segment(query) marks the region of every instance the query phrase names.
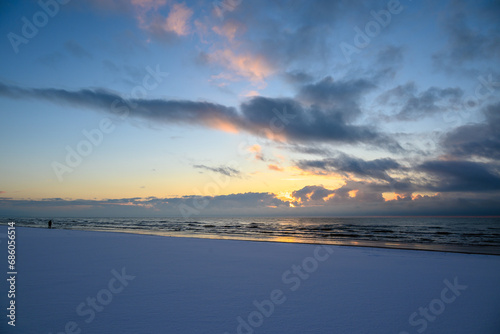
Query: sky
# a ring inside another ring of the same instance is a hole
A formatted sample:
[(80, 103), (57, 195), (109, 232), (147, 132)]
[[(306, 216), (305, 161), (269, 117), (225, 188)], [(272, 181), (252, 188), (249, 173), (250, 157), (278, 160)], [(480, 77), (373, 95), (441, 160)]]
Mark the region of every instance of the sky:
[(0, 5), (0, 160), (0, 216), (247, 216), (357, 216), (500, 215), (500, 1), (365, 1), (233, 0), (199, 1), (157, 0), (42, 0), (38, 1), (3, 1)]

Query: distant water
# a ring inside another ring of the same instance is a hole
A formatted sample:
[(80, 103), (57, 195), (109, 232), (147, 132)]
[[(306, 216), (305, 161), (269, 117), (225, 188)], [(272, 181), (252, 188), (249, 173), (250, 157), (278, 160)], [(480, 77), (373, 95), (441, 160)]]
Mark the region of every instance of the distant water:
[[(158, 235), (268, 241), (357, 245), (369, 245), (402, 248), (416, 248), (442, 250), (476, 249), (471, 252), (498, 253), (500, 249), (500, 218), (422, 218), (418, 217), (390, 218), (249, 218), (239, 218), (193, 218), (189, 219), (179, 218), (60, 218), (52, 219), (54, 223), (53, 228), (85, 230), (99, 230)], [(11, 221), (15, 221), (17, 226), (46, 228), (49, 218), (18, 218), (12, 219), (0, 218), (0, 224), (4, 225)]]

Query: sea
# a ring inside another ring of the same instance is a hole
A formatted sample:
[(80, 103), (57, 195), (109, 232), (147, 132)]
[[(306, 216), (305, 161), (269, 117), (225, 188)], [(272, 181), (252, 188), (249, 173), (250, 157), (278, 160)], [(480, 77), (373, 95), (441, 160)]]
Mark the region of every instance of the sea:
[(179, 218), (45, 218), (0, 218), (0, 224), (4, 225), (13, 221), (18, 227), (48, 228), (48, 221), (51, 219), (53, 223), (52, 228), (65, 229), (134, 233), (178, 237), (188, 237), (261, 241), (324, 244), (412, 249), (489, 254), (500, 255), (500, 217), (351, 217), (347, 218), (319, 217), (213, 217)]

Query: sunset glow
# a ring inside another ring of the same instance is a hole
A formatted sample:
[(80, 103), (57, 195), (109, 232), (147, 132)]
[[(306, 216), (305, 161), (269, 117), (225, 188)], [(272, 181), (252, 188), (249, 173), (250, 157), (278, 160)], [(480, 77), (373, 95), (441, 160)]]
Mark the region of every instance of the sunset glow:
[(0, 54), (4, 60), (0, 80), (0, 109), (3, 115), (0, 175), (0, 207), (4, 215), (35, 215), (41, 212), (71, 216), (81, 214), (179, 216), (183, 205), (194, 208), (198, 215), (459, 215), (497, 215), (500, 201), (499, 135), (500, 95), (498, 67), (498, 7), (491, 2), (427, 1), (318, 2), (313, 5), (305, 1), (253, 3), (248, 1), (216, 2), (149, 0), (91, 1), (58, 5), (58, 12), (43, 25), (31, 21), (45, 10), (36, 2), (6, 4), (2, 10), (3, 45)]

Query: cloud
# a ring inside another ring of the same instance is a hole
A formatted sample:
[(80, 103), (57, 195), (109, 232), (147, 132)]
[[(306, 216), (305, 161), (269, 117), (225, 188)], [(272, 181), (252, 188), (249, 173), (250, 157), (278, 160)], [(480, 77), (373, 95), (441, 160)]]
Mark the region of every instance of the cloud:
[(460, 158), (477, 157), (500, 160), (500, 103), (487, 106), (482, 110), (487, 119), (485, 123), (463, 125), (446, 134), (441, 141), (441, 145), (447, 153)]
[(231, 78), (232, 75), (244, 78), (249, 80), (255, 84), (265, 86), (264, 79), (273, 73), (273, 70), (271, 66), (264, 57), (246, 52), (244, 53), (236, 53), (231, 49), (228, 48), (224, 49), (218, 49), (206, 55), (208, 62), (217, 64), (226, 68), (231, 72), (222, 74), (224, 79)]
[[(428, 192), (464, 192), (462, 193), (500, 191), (500, 165), (461, 160), (430, 160), (411, 167), (404, 167), (396, 161), (390, 158), (370, 160), (369, 161), (339, 153), (335, 158), (327, 158), (320, 160), (301, 160), (296, 163), (298, 168), (320, 174), (336, 173), (348, 177), (355, 176), (363, 180), (356, 183), (358, 187), (363, 183), (363, 191), (359, 194), (366, 193), (381, 193), (386, 192), (409, 193), (421, 191)], [(393, 171), (406, 176), (395, 178), (388, 174)], [(350, 185), (354, 181), (348, 181)]]
[(243, 96), (248, 97), (260, 96), (260, 93), (258, 91), (252, 90), (250, 91), (249, 91), (244, 94), (243, 95)]
[(474, 9), (479, 9), (480, 25), (467, 19), (470, 10), (466, 1), (450, 1), (447, 11), (448, 16), (444, 22), (444, 26), (445, 30), (448, 35), (448, 41), (443, 49), (433, 55), (433, 59), (438, 67), (452, 68), (447, 64), (451, 63), (456, 68), (460, 68), (460, 65), (475, 60), (485, 60), (490, 59), (494, 60), (500, 58), (500, 38), (498, 38), (500, 31), (500, 27), (498, 24), (498, 16), (500, 12), (499, 6), (494, 1), (482, 3)]
[(190, 31), (188, 22), (193, 13), (194, 12), (184, 4), (180, 3), (181, 4), (174, 4), (171, 8), (170, 12), (167, 17), (163, 25), (164, 30), (168, 32), (173, 32), (180, 36), (187, 35)]
[(414, 195), (410, 192), (389, 201), (384, 200), (381, 192), (375, 189), (372, 183), (348, 181), (346, 184), (336, 189), (329, 189), (319, 185), (309, 185), (291, 193), (294, 198), (284, 200), (271, 193), (242, 193), (214, 196), (189, 196), (164, 198), (150, 197), (141, 197), (94, 200), (50, 198), (37, 200), (0, 198), (0, 209), (4, 215), (15, 216), (25, 216), (29, 214), (34, 216), (69, 217), (121, 217), (125, 216), (134, 217), (155, 216), (162, 217), (171, 216), (178, 217), (184, 213), (190, 216), (206, 216), (263, 215), (269, 216), (278, 215), (313, 216), (345, 216), (382, 215), (386, 216), (413, 215), (500, 215), (500, 197), (491, 193), (484, 194), (476, 193), (463, 194), (459, 196), (451, 196), (447, 193), (432, 195)]
[(324, 156), (328, 156), (333, 154), (333, 152), (331, 149), (315, 145), (304, 145), (294, 144), (290, 144), (285, 147), (285, 148), (291, 151), (301, 153), (307, 154)]
[(269, 164), (268, 167), (268, 169), (275, 171), (280, 171), (278, 172), (284, 171), (284, 168), (281, 167), (277, 165), (273, 164)]
[(221, 36), (224, 36), (229, 42), (233, 42), (237, 34), (241, 34), (245, 29), (243, 25), (242, 25), (236, 21), (232, 20), (229, 20), (226, 22), (221, 26), (214, 26), (212, 29), (215, 33)]
[[(286, 73), (300, 72), (305, 73), (322, 73), (329, 72), (336, 64), (338, 39), (344, 29), (341, 24), (346, 23), (348, 27), (352, 27), (353, 22), (361, 22), (365, 21), (371, 10), (379, 10), (387, 6), (387, 1), (335, 1), (327, 0), (315, 1), (313, 7), (306, 1), (293, 0), (257, 1), (226, 1), (214, 2), (216, 8), (223, 12), (225, 22), (236, 22), (245, 29), (238, 30), (237, 42), (228, 43), (231, 34), (220, 32), (220, 17), (216, 17), (211, 20), (207, 18), (205, 25), (211, 27), (215, 26), (218, 34), (224, 37), (223, 41), (217, 41), (212, 45), (212, 49), (223, 50), (228, 48), (238, 55), (248, 55), (252, 57), (259, 57), (273, 69), (272, 74), (278, 74), (287, 77)], [(290, 77), (286, 79), (302, 79), (297, 77)], [(219, 10), (214, 10), (215, 17)], [(209, 40), (205, 35), (203, 40)]]
[(39, 57), (38, 57), (37, 61), (41, 63), (54, 69), (58, 67), (63, 60), (67, 57), (60, 52), (56, 51), (51, 53), (43, 55)]
[(326, 189), (322, 186), (307, 186), (303, 188), (292, 193), (292, 196), (300, 202), (303, 203), (310, 201), (320, 201), (324, 202), (330, 195), (335, 194), (335, 191)]
[(261, 146), (257, 144), (256, 144), (247, 148), (247, 151), (254, 154), (254, 158), (257, 160), (264, 161), (266, 160), (263, 155)]
[(139, 22), (139, 26), (144, 29), (148, 29), (150, 24), (151, 18), (159, 9), (167, 4), (167, 0), (131, 0), (131, 3), (134, 7), (136, 17)]
[(183, 214), (196, 215), (219, 215), (223, 212), (228, 214), (245, 213), (259, 214), (264, 210), (289, 207), (288, 203), (277, 198), (273, 193), (249, 193), (234, 194), (213, 196), (189, 196), (166, 198), (149, 197), (143, 198), (139, 197), (129, 198), (95, 200), (50, 198), (38, 200), (17, 200), (0, 198), (0, 209), (7, 214), (21, 215), (29, 212), (38, 215), (47, 213), (51, 216), (63, 216), (67, 215), (74, 216), (118, 216), (122, 215), (135, 216), (179, 216)]
[(402, 47), (398, 47), (393, 45), (389, 45), (379, 51), (376, 58), (376, 63), (380, 65), (391, 65), (395, 64), (400, 63), (403, 61), (404, 55), (404, 48)]
[(342, 115), (334, 111), (333, 114), (316, 107), (304, 108), (297, 100), (286, 98), (254, 97), (240, 106), (243, 117), (243, 126), (251, 132), (271, 139), (286, 140), (293, 142), (341, 142), (354, 144), (359, 143), (365, 143), (379, 146), (392, 151), (398, 151), (402, 149), (395, 140), (379, 132), (374, 128), (368, 126), (354, 125), (347, 124)]
[(227, 176), (232, 177), (239, 177), (241, 173), (236, 169), (231, 167), (225, 166), (215, 167), (211, 167), (203, 165), (193, 165), (194, 168), (208, 170), (217, 173)]
[(290, 205), (288, 203), (282, 200), (277, 198), (275, 194), (269, 193), (255, 193), (250, 192), (246, 193), (234, 194), (226, 195), (222, 195), (213, 197), (213, 203), (210, 204), (211, 206), (226, 207), (229, 205), (236, 205), (240, 207), (245, 206), (249, 206), (253, 208), (266, 207), (287, 207)]
[(80, 45), (76, 42), (71, 40), (64, 43), (64, 47), (69, 53), (78, 58), (85, 58), (89, 59), (93, 58), (91, 54), (89, 53)]
[(392, 170), (403, 169), (401, 165), (393, 159), (387, 158), (368, 161), (344, 154), (339, 154), (333, 158), (328, 158), (321, 160), (301, 160), (297, 162), (297, 167), (304, 170), (324, 172), (333, 172), (345, 175), (346, 176), (350, 174), (363, 178), (368, 178), (387, 181), (393, 181), (393, 178), (388, 175), (387, 172)]
[(297, 100), (289, 98), (279, 98), (253, 97), (241, 104), (239, 110), (211, 102), (180, 100), (125, 98), (111, 91), (102, 89), (84, 89), (72, 91), (62, 89), (24, 88), (0, 83), (0, 96), (19, 99), (24, 98), (29, 98), (48, 101), (55, 103), (97, 110), (123, 117), (127, 116), (140, 118), (165, 124), (178, 124), (202, 126), (229, 132), (245, 131), (254, 135), (277, 141), (288, 141), (294, 143), (307, 142), (342, 143), (357, 144), (362, 143), (383, 148), (392, 151), (402, 151), (398, 143), (390, 137), (377, 131), (374, 127), (348, 124), (345, 118), (344, 113), (336, 108), (332, 110), (324, 110), (317, 106), (305, 107)]
[(417, 167), (421, 170), (436, 178), (427, 187), (432, 190), (443, 192), (475, 192), (496, 191), (500, 190), (500, 174), (492, 166), (483, 163), (467, 161), (428, 161)]
[(365, 182), (347, 181), (345, 185), (335, 189), (328, 189), (321, 185), (313, 186), (307, 186), (292, 193), (292, 196), (298, 201), (293, 205), (297, 206), (321, 208), (322, 207), (334, 208), (342, 211), (348, 207), (355, 212), (360, 212), (359, 204), (377, 207), (381, 207), (385, 202), (384, 198), (380, 191), (372, 188), (372, 183)]
[(106, 59), (102, 61), (103, 66), (108, 70), (114, 73), (118, 73), (120, 70), (120, 68), (113, 62), (107, 59)]
[(308, 215), (320, 216), (324, 215), (347, 216), (368, 216), (377, 215), (390, 216), (413, 215), (417, 216), (440, 215), (449, 215), (453, 216), (464, 215), (499, 215), (500, 197), (491, 194), (483, 195), (476, 193), (464, 194), (457, 196), (445, 193), (429, 194), (421, 194), (410, 191), (396, 196), (392, 201), (384, 199), (381, 190), (376, 188), (374, 183), (365, 182), (347, 181), (346, 184), (336, 189), (328, 189), (321, 185), (307, 186), (292, 193), (295, 199), (293, 212)]
[[(133, 11), (140, 28), (150, 33), (155, 37), (167, 41), (171, 40), (174, 38), (189, 35), (191, 32), (190, 20), (194, 12), (184, 3), (171, 3), (171, 1), (163, 0), (132, 0)], [(162, 8), (168, 7), (168, 15), (164, 16)]]
[(298, 100), (302, 101), (312, 107), (319, 107), (327, 112), (330, 116), (335, 117), (341, 120), (354, 120), (361, 114), (361, 110), (358, 104), (361, 96), (376, 87), (374, 82), (365, 79), (347, 80), (334, 81), (332, 77), (327, 77), (316, 83), (304, 85), (298, 93)]
[(286, 81), (292, 84), (301, 86), (305, 84), (307, 84), (313, 81), (314, 80), (313, 76), (309, 74), (302, 71), (299, 71), (296, 70), (292, 71), (286, 72), (282, 75), (285, 80)]
[(182, 100), (162, 100), (126, 99), (115, 93), (104, 89), (84, 89), (77, 91), (69, 91), (61, 89), (26, 89), (13, 86), (8, 86), (0, 83), (0, 95), (15, 98), (31, 98), (45, 100), (50, 102), (100, 110), (118, 116), (133, 116), (166, 124), (186, 124), (199, 125), (229, 131), (240, 121), (234, 108), (208, 102), (198, 102)]
[(415, 121), (442, 111), (448, 110), (459, 104), (464, 92), (459, 88), (444, 88), (431, 87), (424, 91), (418, 93), (415, 83), (411, 82), (404, 85), (400, 85), (384, 93), (379, 97), (378, 101), (383, 104), (394, 107), (397, 111), (394, 117), (398, 120), (405, 121)]
[(111, 13), (125, 13), (129, 14), (132, 10), (132, 5), (135, 0), (89, 0), (79, 3), (75, 2), (71, 2), (70, 6), (75, 6), (82, 7), (88, 5), (92, 6), (92, 10), (97, 10), (106, 12)]

